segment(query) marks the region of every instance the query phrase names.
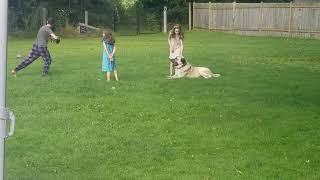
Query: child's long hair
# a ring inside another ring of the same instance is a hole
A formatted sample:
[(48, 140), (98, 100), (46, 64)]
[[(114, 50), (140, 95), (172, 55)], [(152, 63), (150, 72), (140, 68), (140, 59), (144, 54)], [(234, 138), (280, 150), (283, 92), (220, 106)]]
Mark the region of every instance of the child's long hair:
[(115, 40), (113, 36), (112, 37), (112, 32), (109, 30), (104, 30), (103, 32), (104, 36), (102, 40), (104, 42), (111, 44), (115, 44)]
[(182, 40), (184, 39), (184, 34), (180, 25), (178, 24), (174, 25), (174, 26), (169, 32), (169, 37), (167, 38), (171, 39), (172, 38), (176, 38), (175, 30), (178, 29), (179, 31), (178, 38)]

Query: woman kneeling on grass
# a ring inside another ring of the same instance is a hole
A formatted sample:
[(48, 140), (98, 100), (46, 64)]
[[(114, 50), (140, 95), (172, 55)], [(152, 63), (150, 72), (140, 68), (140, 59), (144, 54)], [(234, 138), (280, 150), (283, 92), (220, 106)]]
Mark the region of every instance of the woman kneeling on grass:
[(116, 49), (115, 44), (115, 40), (112, 36), (112, 33), (109, 31), (103, 31), (103, 35), (102, 33), (103, 39), (103, 47), (102, 66), (102, 72), (106, 73), (106, 80), (109, 81), (110, 81), (111, 73), (113, 70), (116, 81), (119, 81), (118, 74), (116, 68), (116, 62), (115, 55)]

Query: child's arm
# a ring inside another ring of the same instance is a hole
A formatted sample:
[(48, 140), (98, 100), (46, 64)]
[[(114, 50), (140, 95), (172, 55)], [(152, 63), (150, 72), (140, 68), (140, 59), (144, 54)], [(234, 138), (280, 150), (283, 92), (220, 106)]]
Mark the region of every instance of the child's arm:
[(171, 38), (172, 38), (171, 34), (172, 36), (172, 30), (169, 31), (168, 39), (169, 49), (170, 53), (174, 51), (172, 47)]
[(116, 51), (116, 46), (114, 45), (112, 53), (112, 57), (115, 53)]
[(108, 53), (107, 48), (104, 42), (101, 43), (103, 43), (104, 50), (106, 53), (107, 51)]
[(168, 38), (169, 50), (171, 53), (173, 51), (170, 38)]
[(183, 44), (183, 40), (181, 38), (180, 43), (181, 43), (180, 48), (181, 46), (180, 50), (181, 48), (180, 55), (181, 57), (183, 53), (183, 47), (184, 49)]
[(109, 57), (112, 61), (113, 59), (113, 57), (116, 51), (116, 46), (114, 44), (113, 50), (110, 54), (109, 52)]

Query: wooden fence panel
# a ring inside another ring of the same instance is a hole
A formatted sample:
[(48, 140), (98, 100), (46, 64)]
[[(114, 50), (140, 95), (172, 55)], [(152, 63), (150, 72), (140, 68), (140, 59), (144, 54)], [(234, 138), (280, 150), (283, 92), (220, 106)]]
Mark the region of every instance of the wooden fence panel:
[(264, 35), (294, 37), (305, 37), (309, 38), (311, 37), (320, 38), (320, 3), (194, 3), (193, 10), (193, 27), (196, 28), (218, 31), (234, 32), (247, 35)]

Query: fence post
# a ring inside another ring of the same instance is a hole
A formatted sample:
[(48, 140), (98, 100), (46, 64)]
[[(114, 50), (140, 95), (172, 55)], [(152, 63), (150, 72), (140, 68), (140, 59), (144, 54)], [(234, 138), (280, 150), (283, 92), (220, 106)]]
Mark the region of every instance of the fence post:
[(191, 22), (192, 24), (191, 19), (191, 14), (192, 16), (191, 11), (191, 2), (189, 2), (189, 31), (193, 30), (191, 29), (191, 25), (192, 27)]
[(192, 25), (192, 29), (194, 29), (195, 19), (195, 4), (196, 4), (193, 0), (193, 5), (192, 9), (193, 7), (192, 13), (193, 11), (193, 18), (192, 23), (193, 21)]
[(167, 8), (168, 7), (164, 6), (163, 15), (163, 32), (166, 33), (167, 33)]
[(291, 31), (292, 17), (292, 2), (291, 0), (289, 7), (289, 16), (288, 29), (288, 33), (290, 37), (291, 35)]
[(66, 17), (65, 20), (66, 23), (65, 24), (66, 27), (69, 27), (69, 17)]
[(46, 8), (42, 8), (42, 24), (45, 25), (46, 25), (46, 21), (47, 17), (46, 19), (47, 12), (46, 14)]
[(235, 15), (236, 5), (236, 1), (234, 1), (233, 4), (232, 15), (233, 13), (232, 19), (233, 17), (232, 22), (233, 20), (232, 25), (232, 29), (234, 32), (235, 28)]
[(209, 2), (208, 15), (209, 15), (208, 18), (209, 16), (208, 21), (209, 21), (208, 24), (208, 29), (210, 32), (211, 28), (212, 16), (211, 8), (212, 10), (212, 4), (213, 3)]
[[(136, 15), (136, 19), (137, 29), (136, 27), (137, 34), (140, 34), (141, 32), (141, 12), (140, 5), (138, 4), (135, 5)], [(161, 21), (160, 23), (160, 33), (161, 31)]]
[(88, 11), (86, 9), (85, 14), (85, 25), (88, 25)]
[(259, 16), (260, 21), (259, 28), (258, 27), (260, 33), (262, 31), (263, 21), (263, 1), (261, 1), (260, 4), (260, 18)]

